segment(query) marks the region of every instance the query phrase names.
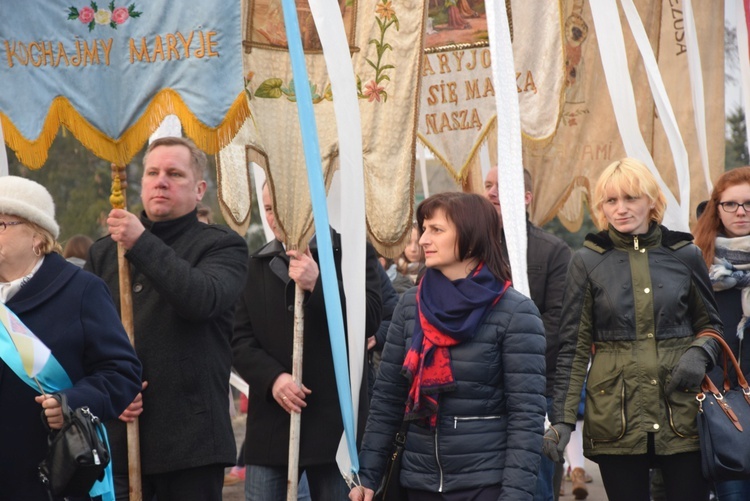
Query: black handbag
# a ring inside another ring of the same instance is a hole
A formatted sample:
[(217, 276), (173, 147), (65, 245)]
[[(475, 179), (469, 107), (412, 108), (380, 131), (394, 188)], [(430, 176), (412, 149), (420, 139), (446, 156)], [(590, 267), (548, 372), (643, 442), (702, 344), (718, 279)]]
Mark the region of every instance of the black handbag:
[[(697, 415), (697, 422), (702, 458), (702, 471), (705, 478), (712, 481), (718, 481), (750, 478), (750, 388), (730, 348), (720, 336), (710, 332), (703, 332), (698, 337), (710, 337), (716, 340), (722, 348), (724, 359), (724, 376), (723, 391), (719, 391), (709, 377), (705, 376), (701, 387), (702, 391), (696, 397), (699, 403), (699, 411)], [(727, 373), (728, 363), (732, 363), (736, 371), (740, 390), (732, 389)]]
[(388, 457), (382, 481), (373, 498), (373, 501), (408, 501), (406, 489), (401, 486), (400, 481), (400, 476), (402, 457), (406, 440), (406, 433), (408, 429), (409, 423), (404, 421), (400, 429), (395, 436), (391, 455)]
[(39, 477), (43, 485), (55, 496), (86, 496), (96, 481), (102, 479), (111, 457), (105, 441), (103, 425), (97, 417), (86, 407), (71, 410), (67, 404), (67, 399), (64, 393), (54, 395), (61, 403), (64, 420), (61, 430), (51, 430), (48, 439), (49, 450), (46, 458), (39, 464)]

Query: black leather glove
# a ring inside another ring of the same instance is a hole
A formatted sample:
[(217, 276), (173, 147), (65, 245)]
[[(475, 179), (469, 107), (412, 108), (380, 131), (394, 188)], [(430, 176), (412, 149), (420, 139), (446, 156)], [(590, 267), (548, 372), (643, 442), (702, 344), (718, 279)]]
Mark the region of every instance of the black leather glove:
[(703, 348), (697, 347), (691, 347), (683, 354), (677, 364), (673, 369), (671, 374), (671, 378), (667, 383), (665, 390), (666, 395), (670, 394), (676, 389), (686, 389), (690, 390), (699, 388), (706, 373), (706, 369), (710, 359), (709, 355)]
[(569, 442), (573, 426), (565, 423), (559, 423), (550, 426), (544, 436), (542, 452), (543, 451), (544, 455), (554, 462), (564, 463), (564, 450)]

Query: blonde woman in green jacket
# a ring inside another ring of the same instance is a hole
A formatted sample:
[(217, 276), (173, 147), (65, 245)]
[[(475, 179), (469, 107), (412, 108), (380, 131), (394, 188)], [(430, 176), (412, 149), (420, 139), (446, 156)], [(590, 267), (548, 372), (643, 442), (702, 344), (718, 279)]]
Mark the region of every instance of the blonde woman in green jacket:
[(590, 357), (592, 363), (587, 377), (583, 435), (585, 456), (598, 463), (609, 501), (649, 501), (649, 468), (661, 467), (668, 501), (708, 501), (709, 485), (701, 476), (701, 457), (695, 421), (698, 406), (695, 398), (705, 372), (715, 364), (718, 350), (714, 340), (696, 337), (701, 331), (723, 331), (704, 261), (690, 234), (671, 231), (661, 225), (666, 201), (650, 171), (638, 160), (627, 158), (614, 163), (604, 170), (596, 184), (593, 200), (601, 233), (587, 236), (583, 248), (575, 253), (568, 271), (560, 330), (561, 344), (550, 428), (545, 435), (544, 452), (551, 459), (559, 462), (576, 421), (576, 412)]

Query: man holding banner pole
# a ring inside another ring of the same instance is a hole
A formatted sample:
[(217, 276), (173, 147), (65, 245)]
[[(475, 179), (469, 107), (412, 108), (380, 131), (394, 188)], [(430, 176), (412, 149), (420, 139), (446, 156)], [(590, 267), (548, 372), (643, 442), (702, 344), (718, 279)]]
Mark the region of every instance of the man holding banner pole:
[[(327, 314), (325, 310), (317, 245), (314, 238), (307, 251), (287, 250), (284, 245), (285, 235), (276, 223), (270, 190), (267, 184), (263, 190), (263, 202), (267, 220), (276, 238), (250, 255), (247, 282), (238, 304), (232, 343), (235, 369), (250, 386), (245, 450), (246, 476), (246, 501), (286, 499), (288, 457), (291, 413), (301, 413), (301, 428), (299, 450), (299, 470), (306, 470), (312, 501), (347, 500), (349, 490), (341, 475), (335, 458), (343, 426), (334, 372)], [(368, 245), (366, 265), (366, 315), (365, 332), (347, 334), (371, 337), (377, 330), (382, 309), (379, 288), (378, 264), (374, 249)], [(303, 382), (299, 385), (292, 379), (292, 348), (294, 321), (294, 299), (296, 286), (304, 290), (304, 319)], [(334, 259), (338, 273), (337, 279), (342, 300), (344, 296), (340, 270), (342, 251), (339, 235), (333, 233)], [(364, 427), (367, 404), (367, 384), (361, 386), (359, 427)], [(364, 352), (353, 356), (367, 357)]]
[[(234, 465), (236, 448), (226, 399), (231, 361), (230, 337), (235, 303), (245, 279), (247, 254), (246, 244), (239, 235), (221, 226), (198, 222), (196, 206), (206, 191), (204, 176), (206, 157), (189, 139), (165, 137), (152, 142), (145, 155), (141, 194), (144, 210), (140, 217), (120, 209), (112, 209), (107, 220), (109, 235), (99, 240), (92, 246), (86, 268), (104, 279), (116, 300), (119, 296), (117, 257), (117, 243), (126, 249), (125, 256), (131, 265), (135, 340), (136, 351), (144, 367), (143, 380), (149, 384), (131, 406), (134, 412), (143, 404), (139, 418), (143, 499), (150, 501), (156, 496), (159, 501), (222, 501), (224, 467)], [(107, 422), (111, 440), (118, 500), (127, 499), (128, 493), (123, 422)], [(120, 420), (131, 419), (124, 414)]]

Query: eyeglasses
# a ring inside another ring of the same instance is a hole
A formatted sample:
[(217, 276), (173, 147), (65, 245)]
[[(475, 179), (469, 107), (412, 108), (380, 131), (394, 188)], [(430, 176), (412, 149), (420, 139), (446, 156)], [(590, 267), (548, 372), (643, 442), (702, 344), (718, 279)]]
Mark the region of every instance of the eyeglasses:
[(742, 203), (738, 203), (733, 201), (729, 201), (727, 202), (722, 202), (717, 205), (720, 205), (725, 212), (732, 213), (736, 212), (741, 205), (745, 212), (750, 214), (750, 201)]
[(25, 222), (23, 221), (0, 221), (0, 233), (5, 231), (8, 226), (13, 226), (25, 224)]

